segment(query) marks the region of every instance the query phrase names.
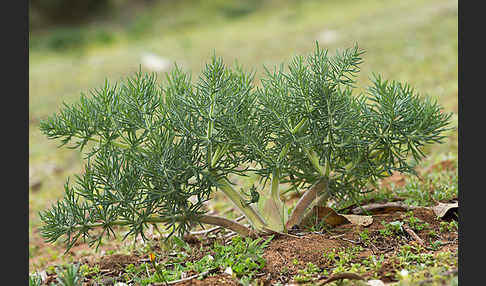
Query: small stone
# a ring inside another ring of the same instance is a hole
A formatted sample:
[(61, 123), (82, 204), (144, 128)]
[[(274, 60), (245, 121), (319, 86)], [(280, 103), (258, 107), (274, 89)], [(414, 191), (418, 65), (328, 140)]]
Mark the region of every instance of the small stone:
[(233, 275), (233, 272), (231, 267), (227, 267), (224, 272), (225, 273), (230, 274), (228, 275)]
[(367, 280), (367, 284), (371, 286), (385, 286), (384, 282), (380, 280), (369, 280), (368, 282)]

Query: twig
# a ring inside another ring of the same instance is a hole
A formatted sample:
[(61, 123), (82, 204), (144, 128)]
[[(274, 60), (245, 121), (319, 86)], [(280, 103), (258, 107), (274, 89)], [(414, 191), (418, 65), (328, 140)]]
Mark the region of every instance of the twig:
[[(377, 254), (378, 253), (381, 251), (371, 242), (368, 243), (372, 246), (372, 250), (373, 254)], [(374, 250), (376, 250), (376, 253), (375, 252)]]
[(351, 210), (352, 213), (355, 214), (372, 213), (380, 210), (389, 209), (396, 209), (400, 210), (407, 211), (417, 208), (418, 207), (407, 205), (401, 202), (388, 202), (386, 203), (373, 203), (368, 205), (356, 207)]
[(422, 239), (411, 229), (406, 225), (403, 225), (404, 230), (418, 243), (422, 246), (426, 246), (425, 245)]
[(237, 235), (237, 233), (233, 231), (230, 232), (222, 237), (226, 238), (225, 239), (231, 238), (232, 237), (236, 235)]
[(344, 233), (342, 234), (337, 235), (333, 236), (328, 237), (331, 239), (336, 239), (341, 237), (345, 235), (347, 233)]
[(354, 241), (346, 238), (339, 238), (342, 240), (347, 241), (354, 244), (360, 244), (363, 242), (358, 241)]
[(361, 280), (365, 280), (363, 277), (355, 273), (347, 272), (342, 272), (344, 273), (339, 273), (332, 275), (327, 279), (321, 282), (316, 284), (317, 285), (319, 286), (322, 285), (338, 280), (344, 279)]
[(116, 270), (105, 269), (101, 269), (100, 272), (101, 273), (103, 273), (103, 275), (109, 275), (117, 272), (116, 271)]

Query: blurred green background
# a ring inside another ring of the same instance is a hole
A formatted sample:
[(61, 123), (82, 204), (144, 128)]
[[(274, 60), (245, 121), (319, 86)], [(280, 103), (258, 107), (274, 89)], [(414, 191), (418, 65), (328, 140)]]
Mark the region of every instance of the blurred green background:
[(194, 79), (213, 53), (224, 58), (226, 64), (233, 64), (237, 59), (245, 68), (255, 70), (257, 80), (265, 65), (269, 67), (289, 61), (293, 55), (310, 53), (317, 42), (332, 54), (338, 49), (348, 48), (357, 43), (365, 52), (357, 92), (364, 92), (372, 72), (380, 73), (385, 78), (410, 83), (420, 93), (437, 99), (447, 112), (453, 112), (453, 129), (444, 144), (426, 148), (429, 163), (447, 158), (457, 159), (458, 65), (458, 0), (416, 0), (400, 1), (366, 0), (355, 1), (347, 0), (198, 0), (143, 0), (138, 1), (118, 0), (29, 0), (30, 31), (29, 36), (29, 192), (29, 271), (35, 270), (59, 258), (62, 248), (46, 247), (38, 234), (39, 219), (37, 213), (62, 196), (66, 178), (82, 171), (82, 157), (78, 151), (57, 148), (59, 142), (49, 141), (39, 132), (38, 121), (59, 110), (63, 102), (69, 103), (77, 100), (81, 93), (88, 94), (90, 89), (101, 87), (106, 79), (112, 83), (119, 81), (141, 69), (145, 72), (157, 72), (159, 81), (163, 82), (165, 73), (176, 63), (192, 73)]

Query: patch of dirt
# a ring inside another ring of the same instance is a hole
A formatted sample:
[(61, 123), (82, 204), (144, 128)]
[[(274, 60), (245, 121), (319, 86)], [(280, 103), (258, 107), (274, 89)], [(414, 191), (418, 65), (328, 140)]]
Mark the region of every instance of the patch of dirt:
[[(425, 245), (421, 247), (415, 237), (404, 231), (399, 235), (384, 235), (379, 231), (383, 229), (382, 221), (388, 223), (396, 221), (400, 221), (407, 225), (408, 214), (403, 211), (396, 211), (373, 215), (373, 223), (365, 227), (360, 225), (346, 224), (334, 228), (324, 232), (301, 232), (296, 235), (281, 235), (273, 239), (265, 250), (264, 255), (266, 262), (264, 269), (256, 275), (259, 285), (269, 285), (293, 283), (292, 278), (306, 267), (309, 262), (318, 267), (320, 271), (327, 270), (329, 276), (321, 275), (316, 279), (322, 280), (327, 279), (334, 274), (335, 263), (323, 254), (333, 251), (337, 252), (343, 250), (358, 249), (350, 263), (360, 264), (371, 256), (378, 257), (383, 256), (383, 261), (378, 268), (360, 274), (365, 280), (378, 279), (386, 283), (396, 281), (396, 273), (402, 269), (397, 258), (403, 245), (409, 245), (423, 253), (437, 254), (447, 251), (457, 254), (458, 246), (458, 236), (457, 231), (449, 232), (440, 231), (440, 221), (431, 209), (417, 208), (412, 210), (414, 217), (428, 224), (428, 228), (415, 232)], [(82, 262), (92, 265), (98, 264), (105, 277), (117, 280), (122, 274), (126, 265), (131, 263), (136, 265), (148, 259), (133, 254), (129, 255), (116, 254), (87, 259)], [(201, 279), (195, 278), (177, 283), (172, 285), (240, 285), (238, 280), (220, 270)], [(214, 239), (207, 238), (202, 240), (195, 239), (190, 241), (193, 253), (187, 261), (194, 261), (208, 253)], [(436, 249), (431, 247), (431, 243), (438, 240), (444, 243)], [(366, 231), (368, 239), (364, 242), (360, 234)], [(438, 236), (431, 236), (430, 231), (434, 231)], [(153, 252), (159, 252), (156, 247)], [(49, 277), (50, 281), (55, 277)], [(191, 275), (196, 273), (187, 273)]]
[(233, 278), (230, 275), (222, 273), (224, 274), (220, 274), (209, 276), (201, 280), (196, 279), (192, 279), (187, 281), (180, 282), (173, 285), (182, 286), (187, 286), (191, 285), (204, 286), (216, 285), (231, 286), (236, 286), (241, 284)]
[[(265, 251), (264, 257), (267, 262), (264, 271), (272, 274), (272, 278), (279, 280), (280, 273), (283, 268), (289, 269), (285, 276), (296, 274), (298, 269), (304, 268), (309, 261), (320, 267), (325, 265), (326, 261), (322, 254), (325, 252), (334, 249), (338, 249), (347, 245), (343, 241), (336, 239), (330, 239), (327, 235), (319, 234), (309, 234), (299, 238), (285, 236), (272, 240), (270, 244)], [(293, 262), (295, 258), (296, 263)]]
[[(348, 224), (332, 229), (333, 234), (329, 233), (311, 233), (299, 238), (283, 236), (274, 239), (266, 249), (264, 256), (267, 262), (263, 272), (270, 274), (271, 285), (279, 282), (284, 284), (291, 282), (292, 276), (296, 274), (310, 262), (322, 269), (332, 270), (334, 266), (322, 255), (333, 250), (340, 250), (356, 246), (362, 246), (363, 250), (357, 254), (356, 263), (372, 255), (378, 256), (383, 255), (385, 259), (380, 269), (374, 273), (368, 273), (364, 276), (369, 280), (373, 275), (377, 275), (384, 282), (396, 281), (395, 274), (398, 270), (396, 260), (396, 256), (402, 245), (412, 245), (417, 247), (418, 243), (409, 234), (384, 236), (380, 232), (384, 227), (381, 222), (406, 221), (405, 212), (395, 211), (395, 212), (373, 215), (373, 223), (366, 227)], [(429, 209), (418, 208), (413, 210), (414, 217), (429, 224), (429, 228), (415, 232), (427, 246), (436, 239), (429, 236), (431, 230), (439, 233), (440, 222), (436, 217), (433, 211)], [(436, 251), (428, 250), (432, 253), (447, 251), (457, 252), (458, 247), (457, 238), (457, 232), (441, 233), (441, 239), (446, 244)], [(369, 243), (364, 243), (359, 236), (365, 229), (369, 234)], [(281, 269), (286, 269), (284, 274)]]
[(113, 255), (105, 256), (99, 261), (99, 265), (100, 269), (109, 269), (113, 271), (119, 271), (123, 269), (126, 265), (131, 264), (136, 264), (140, 259), (141, 258), (136, 255), (131, 255), (115, 254)]
[(52, 266), (60, 265), (74, 261), (78, 261), (82, 263), (87, 263), (91, 265), (106, 258), (103, 253), (121, 248), (118, 242), (108, 240), (98, 248), (98, 252), (86, 242), (79, 241), (65, 254), (65, 245), (61, 243), (57, 243), (53, 244), (45, 242), (40, 233), (39, 228), (33, 228), (33, 229), (29, 237), (29, 272), (37, 271)]

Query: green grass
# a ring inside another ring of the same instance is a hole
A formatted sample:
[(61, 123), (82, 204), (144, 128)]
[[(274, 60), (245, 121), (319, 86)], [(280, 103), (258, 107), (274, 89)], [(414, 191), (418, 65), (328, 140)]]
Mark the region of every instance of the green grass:
[[(81, 49), (62, 51), (41, 47), (43, 42), (55, 36), (56, 31), (32, 32), (31, 36), (40, 46), (31, 48), (29, 56), (29, 117), (33, 122), (56, 112), (63, 102), (75, 102), (81, 92), (88, 93), (90, 89), (101, 87), (106, 78), (112, 83), (139, 70), (141, 53), (151, 52), (176, 62), (196, 76), (214, 51), (230, 65), (237, 59), (246, 68), (255, 70), (257, 80), (263, 69), (263, 65), (271, 67), (289, 59), (296, 54), (305, 54), (313, 50), (316, 40), (333, 54), (336, 49), (348, 48), (356, 43), (366, 51), (358, 86), (362, 88), (368, 85), (371, 72), (377, 72), (387, 78), (409, 83), (425, 96), (431, 96), (444, 106), (446, 112), (453, 112), (453, 127), (444, 144), (425, 148), (428, 155), (426, 166), (446, 159), (457, 160), (458, 48), (458, 0), (431, 0), (389, 1), (374, 0), (282, 1), (272, 0), (260, 5), (239, 6), (235, 4), (224, 4), (224, 1), (206, 2), (175, 1), (178, 4), (159, 4), (147, 11), (143, 10), (127, 24), (123, 24), (126, 15), (121, 14), (114, 18), (111, 25), (92, 25), (80, 28), (88, 38)], [(46, 208), (63, 194), (66, 177), (82, 172), (82, 158), (78, 151), (57, 148), (59, 142), (49, 141), (40, 133), (34, 122), (29, 128), (29, 165), (33, 177), (41, 179), (43, 183), (37, 191), (30, 190), (29, 205), (29, 231), (31, 235), (39, 225), (38, 211)], [(430, 200), (422, 197), (420, 190), (424, 185), (411, 179), (406, 186), (391, 192), (411, 197), (410, 202), (420, 205), (430, 205)], [(449, 174), (432, 173), (427, 186), (447, 186), (453, 180), (447, 198), (457, 193), (457, 170)], [(89, 40), (105, 32), (113, 36), (111, 41)], [(333, 42), (321, 38), (323, 31), (336, 35)], [(43, 255), (45, 251), (32, 247), (32, 255)], [(445, 191), (438, 191), (435, 198), (442, 199)], [(50, 166), (56, 166), (60, 172), (50, 172)], [(157, 77), (162, 83), (165, 76), (161, 72)]]

